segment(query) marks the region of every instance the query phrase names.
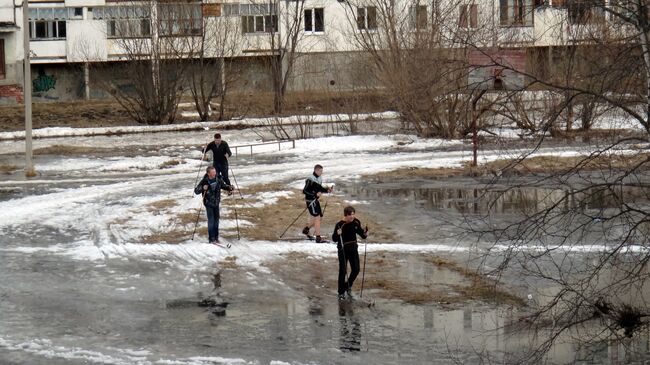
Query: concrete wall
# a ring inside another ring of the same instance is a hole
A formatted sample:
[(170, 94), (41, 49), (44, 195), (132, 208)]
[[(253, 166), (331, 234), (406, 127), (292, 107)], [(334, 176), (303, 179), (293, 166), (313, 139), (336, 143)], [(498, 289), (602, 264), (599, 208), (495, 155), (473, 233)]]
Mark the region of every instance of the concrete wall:
[(291, 91), (325, 91), (332, 92), (371, 89), (379, 86), (372, 61), (368, 56), (360, 52), (337, 52), (335, 53), (306, 53), (297, 55), (294, 71), (289, 85)]
[(16, 84), (22, 80), (22, 60), (18, 61), (17, 50), (18, 45), (22, 45), (22, 39), (18, 39), (18, 32), (8, 32), (4, 33), (0, 33), (0, 39), (4, 39), (5, 65), (6, 76), (5, 79), (0, 79), (0, 85), (5, 85)]
[(32, 84), (34, 101), (71, 100), (83, 98), (83, 70), (80, 64), (48, 64), (46, 65), (32, 65)]

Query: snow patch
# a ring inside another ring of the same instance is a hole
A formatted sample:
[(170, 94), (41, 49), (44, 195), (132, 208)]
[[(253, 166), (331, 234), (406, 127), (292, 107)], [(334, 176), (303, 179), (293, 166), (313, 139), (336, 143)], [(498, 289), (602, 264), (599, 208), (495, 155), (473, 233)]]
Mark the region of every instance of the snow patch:
[[(162, 132), (204, 130), (215, 128), (221, 128), (227, 126), (248, 126), (250, 127), (281, 124), (312, 123), (328, 123), (355, 120), (353, 121), (378, 120), (389, 120), (398, 118), (399, 114), (395, 112), (385, 112), (381, 113), (351, 114), (313, 115), (300, 115), (277, 118), (246, 118), (238, 120), (215, 122), (195, 122), (180, 124), (153, 126), (127, 126), (84, 128), (60, 127), (50, 127), (38, 129), (33, 129), (32, 134), (33, 138), (44, 138), (101, 135)], [(15, 131), (13, 132), (4, 132), (0, 133), (0, 140), (4, 140), (25, 139), (25, 131)]]

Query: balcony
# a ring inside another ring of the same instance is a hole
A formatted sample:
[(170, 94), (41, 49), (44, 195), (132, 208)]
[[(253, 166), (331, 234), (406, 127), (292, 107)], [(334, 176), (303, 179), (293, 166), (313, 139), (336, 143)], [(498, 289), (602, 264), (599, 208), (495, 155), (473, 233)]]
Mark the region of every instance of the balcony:
[(0, 6), (0, 32), (14, 32), (19, 29), (16, 23), (16, 16), (13, 6), (7, 6), (5, 3)]

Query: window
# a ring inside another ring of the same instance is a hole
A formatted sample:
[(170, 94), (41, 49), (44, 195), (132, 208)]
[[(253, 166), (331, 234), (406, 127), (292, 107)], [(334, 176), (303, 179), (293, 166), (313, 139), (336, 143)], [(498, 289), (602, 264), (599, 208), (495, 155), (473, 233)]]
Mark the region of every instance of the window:
[(469, 28), (476, 29), (478, 26), (478, 9), (477, 4), (472, 4), (468, 5), (461, 5), (460, 9), (459, 28)]
[(40, 20), (36, 21), (30, 21), (30, 27), (29, 31), (30, 35), (30, 39), (34, 40), (43, 39), (65, 39), (66, 35), (66, 21), (51, 21)]
[(74, 10), (73, 16), (79, 18), (79, 17), (83, 17), (83, 8), (79, 7), (75, 7)]
[(250, 15), (241, 17), (242, 23), (242, 33), (269, 33), (278, 31), (277, 15), (258, 15), (254, 16)]
[(409, 8), (409, 18), (411, 29), (422, 30), (427, 28), (428, 18), (427, 9), (427, 5), (417, 5)]
[(239, 4), (223, 4), (223, 13), (222, 11), (223, 16), (238, 16), (239, 14)]
[(500, 0), (500, 24), (503, 26), (533, 26), (533, 0)]
[(324, 32), (324, 8), (316, 8), (314, 9), (305, 9), (304, 14), (305, 32)]
[(203, 23), (201, 4), (195, 4), (180, 3), (176, 4), (163, 4), (159, 5), (158, 15), (161, 20), (161, 34), (166, 35), (174, 36), (181, 35), (196, 35), (202, 33)]
[(256, 15), (270, 15), (277, 14), (276, 9), (276, 5), (267, 3), (261, 4), (245, 4), (231, 3), (229, 4), (223, 4), (223, 16)]
[(357, 24), (359, 30), (370, 30), (377, 29), (377, 12), (376, 7), (368, 6), (370, 7), (361, 7), (357, 8)]
[(605, 6), (604, 2), (596, 0), (567, 0), (569, 24), (590, 24), (597, 23), (605, 18), (604, 6)]
[(106, 32), (109, 38), (145, 37), (151, 35), (150, 13), (149, 8), (144, 6), (108, 6), (101, 8), (94, 8), (93, 15), (93, 19), (105, 19), (107, 27)]
[(4, 39), (0, 39), (0, 79), (5, 79), (6, 77), (6, 70), (5, 63), (6, 65), (5, 58), (4, 43)]
[(66, 21), (69, 17), (68, 8), (62, 7), (49, 8), (41, 7), (36, 8), (30, 8), (28, 13), (29, 19), (29, 35), (31, 40), (58, 39), (66, 39)]

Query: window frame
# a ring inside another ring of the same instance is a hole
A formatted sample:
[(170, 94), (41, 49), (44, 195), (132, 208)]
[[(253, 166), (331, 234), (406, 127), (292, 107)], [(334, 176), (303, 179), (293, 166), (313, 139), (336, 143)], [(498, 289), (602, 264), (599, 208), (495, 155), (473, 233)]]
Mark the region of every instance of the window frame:
[(461, 4), (459, 10), (459, 28), (464, 29), (478, 29), (478, 4), (472, 3), (470, 4)]
[[(534, 18), (535, 0), (499, 0), (499, 26), (504, 27), (534, 27)], [(510, 9), (512, 9), (512, 16), (510, 13)]]
[[(357, 31), (375, 31), (378, 29), (377, 16), (377, 7), (373, 6), (366, 6), (362, 7), (357, 7)], [(371, 18), (371, 14), (373, 15)]]
[(6, 58), (5, 49), (5, 42), (3, 38), (0, 38), (0, 80), (6, 79), (6, 63), (5, 56)]
[[(61, 20), (57, 19), (53, 20), (43, 20), (40, 19), (36, 20), (29, 20), (29, 35), (30, 41), (37, 41), (60, 40), (65, 40), (67, 36), (67, 27), (66, 20)], [(37, 36), (37, 25), (42, 26), (42, 36)]]
[[(247, 35), (265, 34), (278, 32), (278, 18), (276, 14), (265, 14), (261, 15), (241, 15), (240, 18), (242, 25), (242, 34)], [(269, 23), (273, 23), (271, 28)]]
[[(310, 34), (321, 34), (325, 33), (325, 26), (324, 7), (319, 7), (317, 8), (312, 8), (304, 9), (304, 32)], [(307, 28), (308, 13), (309, 15), (310, 26), (311, 30)], [(320, 12), (320, 29), (318, 29), (319, 22), (318, 12)]]

